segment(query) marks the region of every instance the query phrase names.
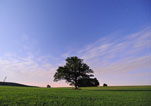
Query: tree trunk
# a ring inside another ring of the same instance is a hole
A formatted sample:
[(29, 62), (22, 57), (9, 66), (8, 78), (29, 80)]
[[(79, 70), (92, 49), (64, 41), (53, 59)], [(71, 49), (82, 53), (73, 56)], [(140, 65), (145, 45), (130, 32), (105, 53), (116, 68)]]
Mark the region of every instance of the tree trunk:
[(78, 84), (76, 79), (75, 82), (75, 89), (78, 89)]
[(79, 86), (75, 85), (75, 89), (78, 89), (78, 87)]

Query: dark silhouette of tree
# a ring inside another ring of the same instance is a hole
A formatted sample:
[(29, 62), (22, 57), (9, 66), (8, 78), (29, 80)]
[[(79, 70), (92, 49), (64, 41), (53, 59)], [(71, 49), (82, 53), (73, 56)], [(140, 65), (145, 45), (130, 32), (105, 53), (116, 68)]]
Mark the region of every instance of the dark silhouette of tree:
[(47, 88), (51, 88), (51, 87), (48, 83)]
[(78, 84), (79, 87), (88, 87), (99, 86), (99, 81), (95, 78), (81, 78), (83, 79), (79, 79)]
[(109, 86), (108, 85), (104, 83), (103, 86), (105, 87)]
[(58, 67), (57, 71), (54, 76), (54, 81), (64, 80), (71, 85), (75, 86), (75, 89), (78, 89), (78, 85), (79, 87), (78, 83), (80, 80), (81, 79), (86, 78), (88, 79), (94, 75), (90, 74), (93, 73), (93, 70), (89, 68), (89, 66), (83, 62), (83, 60), (75, 56), (73, 57), (68, 57), (66, 60), (66, 64), (64, 66)]

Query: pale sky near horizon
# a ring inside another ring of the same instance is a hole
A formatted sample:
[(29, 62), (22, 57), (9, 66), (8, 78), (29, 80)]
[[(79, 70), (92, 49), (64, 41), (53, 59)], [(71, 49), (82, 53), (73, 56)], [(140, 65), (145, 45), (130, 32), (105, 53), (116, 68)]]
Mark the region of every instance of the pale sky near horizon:
[(151, 85), (151, 0), (94, 0), (25, 0), (0, 0), (0, 82), (7, 76), (7, 81), (12, 82), (16, 82), (30, 85), (41, 86), (45, 86), (49, 84), (53, 87), (69, 86), (63, 81), (57, 82), (53, 82), (53, 76), (58, 66), (61, 66), (65, 64), (65, 59), (70, 56), (77, 56), (83, 59), (94, 71), (95, 77), (99, 80), (100, 84), (106, 83), (109, 85)]

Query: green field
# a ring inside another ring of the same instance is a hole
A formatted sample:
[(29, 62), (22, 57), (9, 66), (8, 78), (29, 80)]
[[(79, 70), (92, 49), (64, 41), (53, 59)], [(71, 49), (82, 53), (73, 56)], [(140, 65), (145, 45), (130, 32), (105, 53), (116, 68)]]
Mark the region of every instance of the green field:
[(42, 88), (22, 87), (16, 87), (0, 86), (0, 106), (151, 106), (151, 86), (126, 86), (120, 87), (97, 87), (79, 88), (82, 90), (74, 90), (71, 88)]

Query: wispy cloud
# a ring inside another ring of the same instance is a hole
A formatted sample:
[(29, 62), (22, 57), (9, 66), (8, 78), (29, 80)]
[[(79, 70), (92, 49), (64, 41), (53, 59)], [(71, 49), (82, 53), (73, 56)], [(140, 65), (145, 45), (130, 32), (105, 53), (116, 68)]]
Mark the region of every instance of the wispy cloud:
[(108, 64), (110, 65), (97, 67), (95, 69), (100, 71), (96, 72), (97, 73), (103, 73), (101, 72), (106, 73), (112, 73), (110, 72), (114, 73), (118, 72), (118, 73), (134, 71), (139, 70), (143, 70), (147, 69), (150, 70), (151, 68), (151, 56), (142, 56), (134, 59), (130, 59), (122, 61), (123, 60), (114, 63)]
[[(59, 85), (53, 82), (53, 76), (56, 70), (56, 66), (55, 66), (50, 63), (44, 62), (40, 62), (39, 64), (38, 58), (33, 57), (35, 56), (30, 55), (27, 57), (21, 57), (10, 55), (9, 55), (2, 58), (0, 58), (0, 80), (3, 80), (4, 77), (7, 76), (7, 81), (13, 82), (17, 82), (31, 85), (44, 86), (48, 85), (46, 84), (51, 84), (53, 86), (59, 86)], [(64, 86), (66, 86), (65, 83)], [(42, 60), (43, 61), (46, 59)]]
[(116, 36), (111, 36), (111, 38), (102, 38), (94, 43), (94, 44), (89, 45), (84, 48), (78, 52), (81, 57), (87, 60), (91, 60), (95, 58), (102, 57), (102, 59), (109, 59), (117, 57), (124, 57), (118, 59), (122, 59), (126, 56), (131, 56), (135, 57), (137, 55), (145, 51), (143, 50), (146, 49), (151, 50), (151, 29), (145, 29), (145, 30), (135, 33), (124, 36), (121, 35), (120, 37)]
[[(35, 81), (34, 80), (38, 80), (38, 77), (40, 80), (41, 75), (45, 73), (49, 73), (50, 72), (48, 71), (52, 69), (52, 67), (48, 66), (46, 67), (45, 64), (41, 65), (39, 65), (34, 61), (32, 56), (29, 56), (25, 58), (21, 58), (14, 56), (7, 56), (0, 59), (0, 63), (1, 71), (0, 69), (1, 75), (1, 81), (4, 76), (8, 76), (8, 81), (24, 82), (24, 80), (27, 84), (31, 84)], [(48, 68), (49, 67), (49, 70), (47, 69), (46, 68)], [(31, 80), (32, 78), (33, 80)]]

